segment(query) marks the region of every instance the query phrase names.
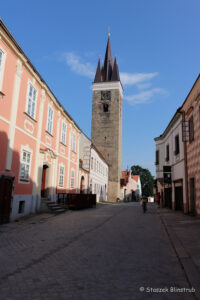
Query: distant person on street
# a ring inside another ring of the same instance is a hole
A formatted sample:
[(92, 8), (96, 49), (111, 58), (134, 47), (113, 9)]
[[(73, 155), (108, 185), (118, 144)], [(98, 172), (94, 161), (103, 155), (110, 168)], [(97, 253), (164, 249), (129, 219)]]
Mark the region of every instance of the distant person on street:
[(156, 197), (156, 202), (159, 208), (160, 204), (160, 194), (161, 193), (157, 192)]
[(142, 203), (143, 212), (145, 213), (147, 209), (147, 198), (144, 194), (142, 197), (142, 201), (141, 199)]

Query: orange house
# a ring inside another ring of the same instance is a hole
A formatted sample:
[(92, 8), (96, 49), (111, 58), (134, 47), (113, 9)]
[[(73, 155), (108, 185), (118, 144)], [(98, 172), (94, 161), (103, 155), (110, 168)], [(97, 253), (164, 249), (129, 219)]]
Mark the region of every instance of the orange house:
[(34, 213), (40, 209), (42, 199), (47, 198), (56, 202), (56, 194), (60, 192), (76, 192), (78, 186), (79, 152), (79, 139), (80, 129), (71, 117), (62, 106), (8, 30), (3, 22), (0, 19), (0, 223), (11, 221), (28, 214)]

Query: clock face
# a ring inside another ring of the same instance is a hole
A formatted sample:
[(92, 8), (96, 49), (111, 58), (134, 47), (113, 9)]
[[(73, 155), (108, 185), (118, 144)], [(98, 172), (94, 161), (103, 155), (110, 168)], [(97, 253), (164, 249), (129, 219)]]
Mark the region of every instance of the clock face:
[(101, 91), (101, 100), (110, 100), (111, 98), (111, 92), (109, 91)]

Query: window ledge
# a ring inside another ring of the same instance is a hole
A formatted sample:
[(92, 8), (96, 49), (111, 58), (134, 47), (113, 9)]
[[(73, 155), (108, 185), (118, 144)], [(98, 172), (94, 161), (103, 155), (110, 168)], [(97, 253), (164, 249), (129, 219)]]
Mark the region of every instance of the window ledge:
[(45, 132), (50, 136), (53, 137), (53, 135), (46, 130)]
[(30, 180), (28, 179), (21, 179), (20, 177), (19, 182), (20, 183), (24, 184), (22, 183), (26, 184), (29, 184), (30, 182)]
[(5, 95), (1, 90), (0, 93), (0, 99), (4, 97)]
[(38, 122), (27, 113), (25, 111), (24, 114), (29, 120), (35, 122), (33, 123), (37, 123)]
[(67, 145), (62, 142), (60, 142), (61, 145), (67, 147)]

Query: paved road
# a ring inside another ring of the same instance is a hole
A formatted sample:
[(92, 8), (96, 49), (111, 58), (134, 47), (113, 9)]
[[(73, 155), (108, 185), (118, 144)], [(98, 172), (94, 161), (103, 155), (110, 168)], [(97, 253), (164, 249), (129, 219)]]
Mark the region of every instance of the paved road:
[[(91, 209), (66, 213), (56, 216), (45, 214), (40, 215), (18, 222), (2, 225), (0, 229), (0, 300), (54, 299), (59, 300), (67, 299), (83, 300), (103, 300), (178, 299), (195, 299), (193, 292), (170, 292), (170, 287), (186, 289), (190, 288), (189, 284), (175, 252), (169, 240), (168, 236), (154, 205), (150, 205), (146, 214), (142, 213), (140, 203), (124, 203), (115, 205), (99, 204), (96, 209)], [(163, 289), (161, 293), (159, 289)]]

